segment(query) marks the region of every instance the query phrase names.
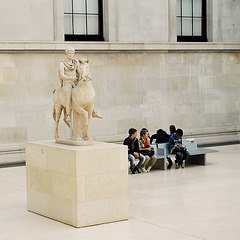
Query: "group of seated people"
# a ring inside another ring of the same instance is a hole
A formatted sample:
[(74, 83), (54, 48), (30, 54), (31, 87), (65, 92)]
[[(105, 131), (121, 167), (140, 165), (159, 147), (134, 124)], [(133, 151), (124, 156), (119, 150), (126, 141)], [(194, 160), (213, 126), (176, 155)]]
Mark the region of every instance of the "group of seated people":
[[(147, 129), (143, 128), (140, 132), (140, 137), (138, 141), (137, 136), (137, 131), (134, 127), (129, 129), (129, 136), (124, 140), (123, 144), (128, 146), (128, 159), (130, 163), (130, 169), (132, 174), (144, 172), (142, 173), (148, 173), (156, 162), (157, 158), (154, 153), (154, 150), (151, 145), (155, 139), (155, 143), (164, 143), (168, 142), (169, 144), (170, 153), (175, 154), (176, 158), (175, 163), (177, 168), (181, 167), (184, 168), (184, 162), (189, 156), (189, 154), (182, 144), (182, 139), (183, 133), (182, 129), (176, 129), (174, 125), (170, 125), (169, 130), (171, 134), (167, 134), (164, 130), (160, 129), (154, 134), (150, 137)], [(168, 165), (168, 169), (171, 169), (173, 163), (172, 162), (171, 158), (168, 157), (167, 159), (169, 163)], [(138, 159), (138, 163), (135, 166), (135, 160)]]

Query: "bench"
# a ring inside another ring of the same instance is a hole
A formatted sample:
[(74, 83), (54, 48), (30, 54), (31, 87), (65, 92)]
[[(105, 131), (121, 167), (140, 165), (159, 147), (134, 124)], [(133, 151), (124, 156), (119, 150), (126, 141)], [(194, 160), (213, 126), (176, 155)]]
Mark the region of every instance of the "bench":
[[(190, 140), (192, 141), (183, 141), (183, 144), (185, 144), (190, 155), (189, 160), (188, 158), (187, 163), (194, 164), (202, 165), (206, 166), (206, 155), (207, 153), (211, 153), (218, 152), (218, 150), (200, 148), (199, 149), (195, 140)], [(167, 157), (175, 157), (175, 154), (171, 154), (169, 151), (169, 144), (167, 143), (161, 143), (159, 144), (157, 143), (151, 146), (154, 148), (155, 154), (157, 158), (158, 159), (156, 163), (153, 167), (158, 169), (165, 170), (167, 169)]]

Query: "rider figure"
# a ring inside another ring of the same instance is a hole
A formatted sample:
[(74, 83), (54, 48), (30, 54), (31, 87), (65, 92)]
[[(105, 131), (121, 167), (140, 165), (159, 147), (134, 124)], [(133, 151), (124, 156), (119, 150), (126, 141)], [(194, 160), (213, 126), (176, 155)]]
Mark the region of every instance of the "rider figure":
[(71, 119), (71, 102), (72, 90), (76, 85), (81, 75), (79, 62), (75, 59), (73, 58), (75, 53), (75, 52), (74, 48), (69, 47), (65, 49), (65, 51), (66, 59), (62, 60), (59, 65), (59, 76), (61, 84), (61, 86), (65, 94), (66, 98), (66, 112), (67, 116), (66, 121), (70, 123)]

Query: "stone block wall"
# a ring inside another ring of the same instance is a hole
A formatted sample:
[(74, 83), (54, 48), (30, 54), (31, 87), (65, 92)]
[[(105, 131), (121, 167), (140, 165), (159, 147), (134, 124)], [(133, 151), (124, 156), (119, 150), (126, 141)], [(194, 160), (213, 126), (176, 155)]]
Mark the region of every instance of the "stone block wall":
[[(90, 134), (98, 140), (120, 141), (126, 136), (129, 128), (134, 127), (140, 130), (143, 127), (147, 127), (152, 135), (159, 128), (167, 129), (171, 123), (184, 129), (186, 135), (218, 134), (218, 139), (221, 138), (221, 133), (239, 132), (240, 116), (239, 112), (240, 96), (240, 50), (183, 50), (180, 45), (174, 49), (169, 45), (167, 50), (162, 46), (142, 46), (136, 45), (136, 50), (131, 44), (131, 51), (125, 46), (124, 50), (122, 44), (118, 49), (114, 49), (114, 44), (102, 49), (94, 50), (81, 48), (77, 49), (75, 58), (80, 58), (84, 57), (90, 59), (90, 68), (96, 95), (95, 103), (96, 109), (104, 118), (103, 120), (91, 119)], [(53, 103), (52, 98), (52, 91), (59, 86), (58, 73), (58, 64), (64, 57), (64, 48), (57, 50), (50, 44), (53, 50), (43, 51), (26, 50), (22, 51), (1, 51), (0, 56), (0, 107), (1, 111), (0, 144), (17, 144), (35, 140), (54, 139), (54, 122), (52, 116)], [(60, 137), (69, 137), (69, 129), (61, 120), (60, 127)]]

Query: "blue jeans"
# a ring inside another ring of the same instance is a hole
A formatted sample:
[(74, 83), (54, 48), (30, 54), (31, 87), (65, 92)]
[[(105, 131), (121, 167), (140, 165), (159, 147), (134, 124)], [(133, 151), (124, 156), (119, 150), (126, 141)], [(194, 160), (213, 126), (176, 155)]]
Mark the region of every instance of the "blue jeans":
[(135, 167), (134, 162), (135, 159), (138, 159), (139, 161), (137, 165), (136, 166), (138, 168), (140, 168), (145, 160), (145, 156), (139, 153), (139, 158), (135, 158), (134, 156), (135, 155), (129, 154), (128, 155), (128, 159), (130, 162), (130, 166), (132, 170), (134, 167)]

